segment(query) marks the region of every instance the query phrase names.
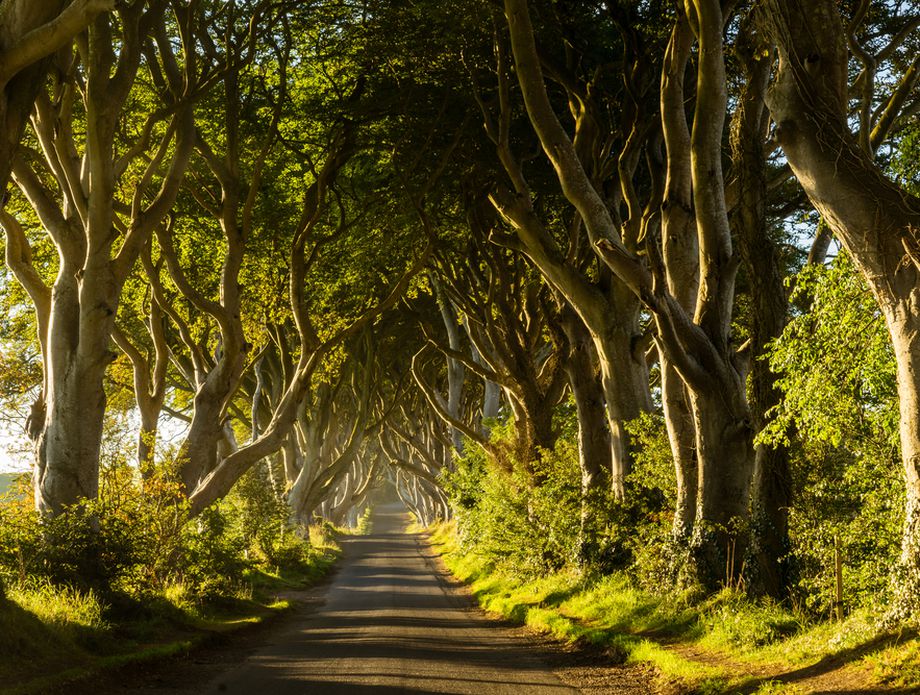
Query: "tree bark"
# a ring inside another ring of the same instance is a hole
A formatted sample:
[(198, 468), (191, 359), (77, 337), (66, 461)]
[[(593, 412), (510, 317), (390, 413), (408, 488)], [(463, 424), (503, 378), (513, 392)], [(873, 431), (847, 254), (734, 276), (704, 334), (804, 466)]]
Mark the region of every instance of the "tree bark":
[[(452, 351), (461, 351), (461, 327), (459, 323), (456, 310), (445, 295), (436, 277), (432, 274), (430, 278), (434, 287), (437, 302), (448, 339), (448, 344)], [(449, 413), (456, 419), (460, 419), (461, 415), (460, 411), (463, 388), (465, 377), (465, 369), (462, 363), (448, 356), (446, 360), (448, 388), (447, 408)], [(451, 438), (457, 455), (462, 455), (464, 450), (463, 441), (463, 433), (451, 426)]]
[(597, 552), (597, 535), (599, 530), (593, 523), (602, 492), (607, 485), (606, 476), (610, 470), (611, 450), (607, 425), (604, 392), (599, 380), (590, 335), (580, 318), (569, 308), (560, 320), (569, 344), (569, 353), (565, 368), (575, 403), (578, 423), (578, 444), (579, 466), (581, 473), (581, 505), (579, 555), (582, 562), (590, 563)]
[[(735, 54), (743, 69), (746, 78), (733, 119), (730, 137), (732, 156), (732, 185), (737, 192), (737, 200), (731, 216), (732, 227), (739, 246), (751, 297), (751, 316), (749, 320), (751, 364), (748, 386), (754, 430), (760, 432), (768, 422), (768, 411), (780, 403), (782, 395), (777, 386), (777, 379), (765, 357), (769, 343), (780, 336), (787, 322), (788, 310), (787, 295), (777, 249), (767, 231), (766, 198), (767, 192), (765, 143), (768, 121), (764, 99), (770, 75), (771, 60), (753, 45), (751, 17), (743, 19), (735, 43)], [(781, 444), (769, 446), (760, 445), (756, 447), (752, 501), (753, 563), (746, 571), (749, 590), (755, 594), (766, 594), (778, 599), (786, 596), (791, 580), (789, 558), (790, 548), (788, 512), (792, 504), (792, 490), (789, 449)]]
[[(666, 151), (666, 168), (665, 189), (661, 207), (661, 251), (667, 288), (688, 315), (694, 314), (699, 288), (699, 248), (692, 205), (692, 178), (690, 162), (690, 132), (686, 114), (684, 82), (693, 39), (686, 16), (681, 14), (672, 29), (662, 69), (660, 102), (663, 138)], [(674, 460), (677, 491), (672, 537), (678, 545), (686, 544), (692, 534), (697, 502), (698, 470), (694, 422), (687, 389), (668, 353), (659, 345), (659, 359), (661, 374), (662, 404), (669, 441)]]
[(906, 504), (902, 544), (901, 601), (905, 611), (920, 611), (920, 409), (920, 276), (917, 263), (920, 258), (917, 231), (920, 227), (920, 200), (885, 177), (865, 148), (861, 147), (847, 125), (848, 103), (848, 55), (845, 28), (835, 3), (830, 0), (766, 0), (762, 7), (779, 50), (779, 66), (767, 100), (776, 127), (774, 136), (812, 203), (844, 245), (878, 301), (892, 339), (896, 361), (900, 415), (900, 442), (905, 474)]
[(550, 245), (548, 235), (534, 213), (528, 199), (496, 192), (492, 197), (493, 203), (499, 211), (514, 227), (521, 241), (521, 251), (527, 255), (551, 286), (562, 294), (587, 326), (595, 346), (601, 371), (611, 444), (611, 489), (618, 499), (625, 499), (625, 480), (632, 468), (632, 455), (625, 423), (650, 410), (652, 406), (645, 356), (636, 349), (641, 344), (640, 303), (625, 284), (616, 280), (608, 296), (562, 259)]
[(98, 492), (98, 468), (106, 399), (103, 383), (106, 368), (111, 360), (109, 335), (112, 325), (112, 298), (108, 287), (99, 287), (101, 278), (95, 273), (86, 273), (81, 287), (75, 277), (77, 269), (64, 263), (52, 292), (51, 319), (47, 341), (49, 350), (44, 364), (48, 374), (44, 425), (36, 443), (36, 466), (33, 473), (36, 507), (40, 512), (57, 515), (82, 499), (94, 499)]
[[(499, 243), (510, 245), (525, 254), (552, 287), (562, 294), (588, 327), (598, 355), (606, 404), (611, 447), (611, 489), (618, 499), (626, 498), (625, 480), (632, 468), (632, 455), (625, 423), (650, 410), (652, 405), (646, 360), (637, 348), (641, 343), (640, 312), (641, 304), (619, 277), (610, 277), (609, 288), (591, 280), (572, 260), (574, 254), (563, 255), (534, 211), (532, 194), (519, 163), (512, 154), (509, 133), (511, 110), (504, 51), (499, 43), (497, 47), (501, 110), (499, 124), (494, 123), (481, 100), (487, 133), (497, 146), (499, 158), (514, 186), (514, 194), (500, 187), (491, 194), (490, 201), (515, 230), (516, 240), (504, 239)], [(592, 116), (582, 111), (576, 118), (577, 149), (560, 124), (548, 99), (525, 0), (506, 0), (505, 10), (518, 82), (523, 93), (526, 110), (544, 151), (556, 170), (563, 193), (576, 210), (578, 226), (583, 222), (589, 241), (594, 244), (617, 233), (610, 211), (585, 172), (579, 155), (596, 146), (599, 158), (606, 158), (600, 138), (590, 144)], [(633, 157), (620, 156), (620, 175), (628, 174)], [(570, 104), (582, 98), (572, 94)]]
[(38, 2), (31, 0), (9, 0), (0, 5), (0, 130), (0, 191), (5, 191), (12, 168), (13, 161), (35, 100), (41, 89), (50, 64), (50, 56), (68, 43), (72, 38), (85, 29), (98, 13), (113, 9), (115, 0), (45, 0)]

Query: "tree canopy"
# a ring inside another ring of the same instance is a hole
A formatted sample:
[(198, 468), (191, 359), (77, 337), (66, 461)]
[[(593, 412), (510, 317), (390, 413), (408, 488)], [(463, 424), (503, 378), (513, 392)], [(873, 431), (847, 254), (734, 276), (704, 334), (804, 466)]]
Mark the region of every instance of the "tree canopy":
[[(9, 182), (0, 217), (5, 255), (0, 399), (22, 418), (33, 448), (34, 505), (49, 520), (96, 496), (115, 414), (132, 430), (130, 450), (141, 489), (166, 476), (191, 515), (203, 514), (241, 481), (267, 492), (295, 523), (341, 518), (376, 486), (390, 484), (423, 523), (452, 516), (493, 555), (531, 553), (526, 565), (616, 568), (642, 562), (635, 534), (650, 529), (674, 582), (716, 590), (726, 584), (784, 599), (815, 577), (813, 543), (826, 521), (855, 539), (872, 512), (884, 519), (884, 540), (861, 553), (898, 561), (891, 606), (905, 615), (920, 615), (920, 182), (916, 163), (920, 138), (920, 17), (912, 3), (816, 0), (585, 2), (534, 0), (431, 2), (231, 0), (35, 3), (13, 0), (0, 7), (0, 181)], [(883, 571), (865, 569), (864, 590), (890, 581)]]

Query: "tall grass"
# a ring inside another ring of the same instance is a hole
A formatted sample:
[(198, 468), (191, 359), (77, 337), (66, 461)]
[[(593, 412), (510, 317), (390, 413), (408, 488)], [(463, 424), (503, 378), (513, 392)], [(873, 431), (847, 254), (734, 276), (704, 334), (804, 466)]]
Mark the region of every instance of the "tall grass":
[(7, 590), (7, 598), (25, 611), (29, 612), (44, 624), (52, 628), (65, 631), (83, 631), (90, 630), (103, 631), (111, 627), (103, 617), (107, 607), (92, 590), (83, 591), (70, 587), (54, 586), (47, 581), (29, 586), (15, 586)]

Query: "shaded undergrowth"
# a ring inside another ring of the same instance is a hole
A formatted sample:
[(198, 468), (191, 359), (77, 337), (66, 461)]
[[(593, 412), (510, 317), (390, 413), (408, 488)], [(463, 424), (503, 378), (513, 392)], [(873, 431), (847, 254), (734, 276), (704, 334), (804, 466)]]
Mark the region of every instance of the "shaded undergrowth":
[(92, 590), (81, 590), (44, 582), (27, 582), (7, 587), (5, 599), (0, 600), (0, 693), (39, 693), (105, 670), (184, 653), (220, 635), (259, 623), (291, 607), (291, 601), (277, 596), (310, 587), (327, 573), (340, 552), (330, 528), (311, 528), (309, 550), (300, 554), (297, 562), (271, 566), (254, 564), (220, 591), (210, 591), (204, 598), (196, 588), (177, 583), (168, 584), (159, 591), (140, 596), (113, 593), (102, 597)]

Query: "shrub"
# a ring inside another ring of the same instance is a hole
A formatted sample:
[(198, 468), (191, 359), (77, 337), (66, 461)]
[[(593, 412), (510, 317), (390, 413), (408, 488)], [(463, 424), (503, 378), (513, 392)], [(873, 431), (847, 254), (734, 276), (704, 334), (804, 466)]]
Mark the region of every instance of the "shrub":
[[(470, 446), (453, 471), (444, 475), (445, 489), (455, 508), (461, 544), (468, 548), (474, 547), (491, 562), (521, 576), (533, 576), (573, 564), (579, 553), (580, 477), (574, 443), (561, 438), (553, 451), (540, 451), (536, 461), (523, 462), (511, 457), (501, 466), (486, 455), (480, 447)], [(506, 451), (515, 451), (511, 445), (512, 429), (505, 426), (493, 429), (494, 440), (506, 445)]]
[(97, 597), (106, 604), (125, 607), (133, 599), (161, 596), (182, 586), (183, 600), (200, 603), (246, 592), (244, 576), (255, 563), (309, 565), (313, 559), (308, 542), (289, 528), (277, 501), (259, 495), (258, 481), (251, 475), (223, 501), (190, 520), (181, 484), (167, 467), (155, 470), (142, 482), (135, 468), (118, 459), (103, 468), (99, 499), (80, 503), (56, 516), (41, 518), (26, 495), (11, 495), (0, 502), (0, 581), (10, 587), (51, 587)]

